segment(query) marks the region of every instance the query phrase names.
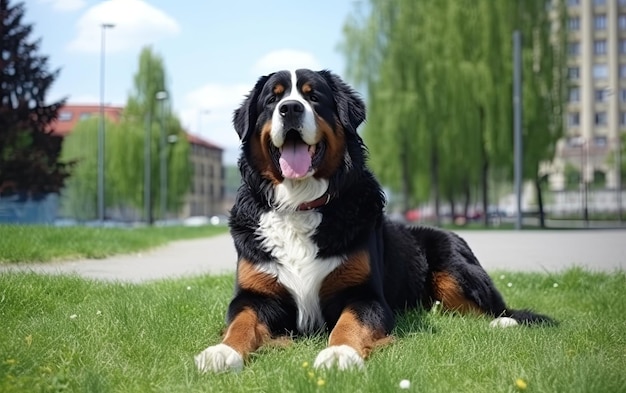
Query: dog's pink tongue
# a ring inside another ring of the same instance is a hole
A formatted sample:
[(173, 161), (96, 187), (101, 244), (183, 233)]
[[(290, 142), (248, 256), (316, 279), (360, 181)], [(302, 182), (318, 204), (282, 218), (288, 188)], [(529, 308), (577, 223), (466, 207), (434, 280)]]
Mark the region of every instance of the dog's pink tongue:
[(308, 172), (311, 165), (311, 158), (308, 150), (309, 146), (305, 143), (292, 141), (286, 141), (283, 146), (279, 162), (283, 176), (286, 178), (290, 178), (295, 179), (304, 177)]

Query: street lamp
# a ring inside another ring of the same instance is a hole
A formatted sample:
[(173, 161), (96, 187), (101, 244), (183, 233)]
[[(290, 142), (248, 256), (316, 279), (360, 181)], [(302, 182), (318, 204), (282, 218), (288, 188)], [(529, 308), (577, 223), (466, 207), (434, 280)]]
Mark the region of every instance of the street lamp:
[(581, 197), (581, 201), (583, 213), (584, 226), (589, 227), (588, 204), (588, 187), (587, 182), (585, 178), (586, 166), (586, 158), (585, 149), (586, 141), (584, 137), (580, 136), (574, 139), (574, 145), (580, 147), (580, 177)]
[(210, 110), (206, 109), (202, 109), (198, 111), (198, 118), (197, 133), (199, 134), (201, 133), (202, 125), (202, 115), (205, 115), (210, 113)]
[(156, 99), (161, 103), (161, 121), (160, 144), (160, 191), (161, 207), (162, 219), (166, 219), (167, 211), (167, 142), (165, 126), (165, 102), (168, 97), (168, 93), (165, 91), (160, 91), (156, 93)]
[(104, 166), (105, 148), (105, 129), (104, 108), (105, 62), (105, 33), (107, 28), (113, 28), (115, 24), (103, 23), (101, 26), (101, 55), (100, 78), (100, 118), (98, 136), (98, 188), (97, 186), (98, 193), (97, 197), (98, 211), (98, 218), (101, 224), (104, 224), (105, 196), (105, 170)]

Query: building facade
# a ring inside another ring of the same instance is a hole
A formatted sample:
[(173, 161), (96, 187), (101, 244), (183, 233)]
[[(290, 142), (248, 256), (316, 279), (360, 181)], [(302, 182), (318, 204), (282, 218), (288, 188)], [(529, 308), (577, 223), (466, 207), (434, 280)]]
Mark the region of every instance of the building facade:
[(626, 0), (567, 0), (568, 58), (567, 76), (569, 80), (569, 87), (564, 139), (559, 143), (555, 163), (557, 170), (551, 178), (552, 189), (562, 190), (567, 187), (567, 180), (568, 167), (582, 174), (582, 180), (587, 183), (594, 183), (601, 187), (616, 188), (619, 171), (615, 161), (608, 158), (616, 152), (620, 144), (618, 137), (626, 128)]
[[(185, 204), (177, 216), (183, 218), (194, 216), (212, 216), (224, 213), (223, 203), (224, 193), (224, 173), (222, 159), (223, 149), (195, 135), (185, 132), (188, 141), (190, 145), (190, 160), (193, 172), (191, 184), (189, 192), (185, 199)], [(55, 134), (64, 137), (70, 133), (79, 121), (94, 117), (100, 116), (100, 105), (77, 105), (67, 104), (60, 109), (58, 119), (50, 125)], [(112, 106), (103, 106), (103, 112), (106, 117), (115, 122), (120, 121), (124, 107)]]

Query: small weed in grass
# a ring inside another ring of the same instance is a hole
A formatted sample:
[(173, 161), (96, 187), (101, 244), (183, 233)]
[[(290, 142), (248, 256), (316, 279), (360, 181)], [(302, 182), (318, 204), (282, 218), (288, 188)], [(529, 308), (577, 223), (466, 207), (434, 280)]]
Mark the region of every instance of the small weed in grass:
[(487, 318), (456, 315), (438, 312), (410, 312), (398, 317), (395, 343), (374, 351), (363, 372), (318, 371), (311, 367), (316, 355), (326, 344), (327, 334), (298, 339), (288, 346), (263, 348), (253, 355), (241, 373), (198, 374), (192, 357), (207, 346), (219, 342), (224, 325), (224, 314), (233, 289), (233, 275), (170, 280), (138, 285), (93, 282), (73, 277), (53, 277), (22, 273), (0, 274), (0, 319), (2, 323), (0, 339), (0, 392), (42, 391), (97, 392), (121, 391), (194, 392), (398, 392), (403, 379), (411, 383), (406, 391), (435, 392), (618, 392), (626, 391), (625, 356), (626, 302), (623, 297), (626, 273), (603, 274), (573, 269), (557, 275), (495, 272), (491, 275), (511, 307), (530, 307), (555, 317), (561, 323), (556, 327), (490, 329)]

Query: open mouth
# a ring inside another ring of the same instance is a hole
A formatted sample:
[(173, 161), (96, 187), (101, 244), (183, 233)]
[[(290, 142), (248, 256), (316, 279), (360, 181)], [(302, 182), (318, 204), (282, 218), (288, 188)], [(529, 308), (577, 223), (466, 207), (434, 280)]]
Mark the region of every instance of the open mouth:
[(283, 145), (279, 148), (270, 143), (270, 149), (274, 163), (281, 171), (283, 177), (291, 179), (300, 179), (305, 177), (314, 171), (320, 163), (324, 153), (325, 148), (325, 144), (321, 141), (314, 145), (309, 145), (304, 142), (296, 130), (289, 130), (286, 135)]

